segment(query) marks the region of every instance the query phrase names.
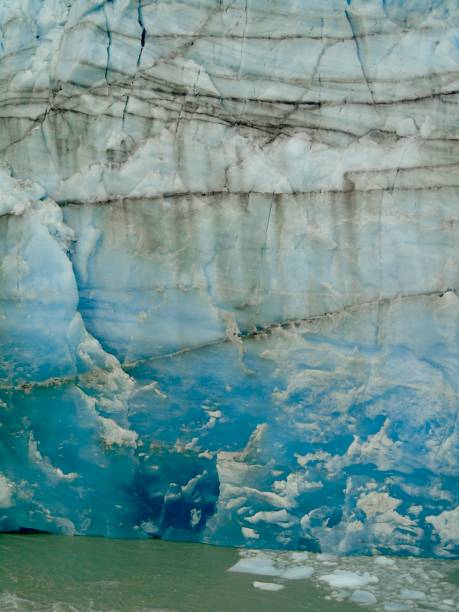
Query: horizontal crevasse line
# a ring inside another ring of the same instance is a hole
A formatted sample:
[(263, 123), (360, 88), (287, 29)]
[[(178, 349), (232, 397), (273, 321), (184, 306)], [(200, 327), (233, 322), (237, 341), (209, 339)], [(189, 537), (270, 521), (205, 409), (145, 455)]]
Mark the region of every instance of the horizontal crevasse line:
[[(357, 79), (344, 79), (321, 77), (320, 84), (320, 97), (308, 100), (303, 95), (301, 99), (281, 98), (266, 98), (217, 94), (206, 91), (192, 93), (178, 84), (174, 85), (168, 81), (159, 80), (148, 73), (148, 69), (141, 69), (135, 75), (137, 80), (143, 80), (143, 90), (150, 93), (167, 94), (176, 97), (185, 97), (190, 100), (194, 98), (201, 100), (212, 99), (220, 103), (229, 102), (254, 103), (260, 105), (271, 105), (276, 104), (291, 107), (338, 107), (343, 105), (388, 106), (417, 102), (457, 95), (459, 91), (456, 87), (442, 91), (435, 91), (415, 96), (385, 99), (379, 99), (376, 91), (371, 101), (367, 97), (359, 99), (355, 93), (351, 96), (346, 92), (341, 101), (335, 98), (327, 99), (325, 85), (331, 85), (337, 87), (341, 86), (345, 87), (358, 84), (364, 87), (363, 91), (367, 92), (367, 82), (363, 78)], [(107, 95), (107, 89), (111, 91), (117, 88), (128, 90), (132, 89), (132, 81), (133, 73), (111, 68), (110, 73), (122, 78), (118, 80), (111, 80), (109, 84), (102, 78), (89, 88), (91, 94), (96, 95), (100, 89), (102, 98)], [(404, 78), (404, 84), (431, 81), (433, 77), (438, 80), (447, 76), (457, 79), (459, 72), (450, 70), (436, 73)], [(269, 79), (251, 76), (249, 81), (270, 80), (280, 85), (286, 84), (307, 88), (313, 85), (317, 85), (317, 80), (312, 79)], [(19, 101), (27, 94), (33, 97), (40, 93), (54, 93), (49, 89), (25, 89), (15, 92), (14, 100)], [(399, 85), (399, 79), (378, 78), (373, 80), (370, 76), (368, 83), (372, 84)], [(62, 83), (81, 89), (83, 95), (88, 95), (88, 85), (76, 81), (69, 80)], [(84, 61), (80, 61), (79, 65), (105, 72), (105, 66)], [(228, 75), (211, 74), (213, 78), (237, 82), (237, 78)], [(65, 91), (61, 89), (57, 92), (62, 96), (60, 102), (66, 99)], [(145, 87), (145, 83), (155, 83), (156, 87)]]
[[(459, 142), (459, 132), (454, 130), (454, 126), (442, 127), (439, 132), (431, 135), (412, 134), (408, 136), (397, 132), (396, 128), (388, 129), (379, 123), (372, 127), (368, 124), (356, 125), (336, 126), (334, 117), (324, 117), (313, 108), (303, 112), (298, 109), (286, 112), (280, 109), (275, 113), (256, 114), (255, 110), (239, 116), (237, 108), (225, 111), (223, 108), (206, 105), (197, 106), (197, 102), (156, 99), (154, 108), (167, 113), (167, 120), (162, 120), (166, 124), (200, 123), (211, 126), (219, 126), (248, 135), (256, 132), (258, 138), (269, 139), (271, 144), (279, 139), (296, 137), (300, 134), (326, 142), (329, 147), (344, 150), (351, 144), (376, 134), (384, 142), (397, 142), (408, 139), (430, 146), (434, 145), (446, 147)], [(57, 120), (72, 121), (76, 119), (72, 115), (84, 117), (89, 123), (95, 119), (103, 118), (112, 121), (114, 125), (120, 120), (124, 121), (128, 117), (132, 120), (154, 124), (155, 118), (145, 112), (134, 112), (127, 108), (125, 98), (118, 100), (120, 112), (102, 112), (94, 114), (89, 106), (87, 109), (47, 107), (39, 113), (34, 112), (29, 116), (0, 115), (0, 121), (7, 123), (12, 120), (29, 122), (27, 128), (14, 140), (5, 143), (0, 153), (5, 153), (12, 147), (21, 143), (29, 137), (37, 125), (48, 127)], [(144, 104), (143, 100), (131, 93), (127, 96)], [(124, 102), (125, 109), (121, 112), (121, 106)], [(142, 145), (141, 141), (136, 143), (136, 147)], [(429, 166), (432, 169), (440, 166)], [(391, 171), (386, 168), (383, 172)]]
[[(394, 302), (426, 298), (441, 298), (447, 293), (459, 294), (459, 287), (449, 288), (442, 290), (433, 290), (410, 294), (402, 294), (380, 298), (346, 306), (338, 310), (321, 313), (298, 319), (290, 319), (258, 327), (254, 329), (240, 332), (239, 337), (243, 340), (248, 340), (269, 334), (281, 329), (297, 328), (307, 324), (329, 319), (345, 314), (351, 314), (365, 308), (370, 308), (388, 305)], [(27, 391), (33, 388), (44, 388), (68, 384), (77, 383), (81, 376), (86, 376), (95, 371), (101, 371), (100, 367), (80, 375), (60, 377), (53, 377), (40, 382), (29, 381), (15, 385), (7, 385), (0, 382), (0, 390), (19, 391)], [(120, 367), (126, 371), (140, 364), (169, 358), (183, 354), (200, 350), (225, 343), (234, 341), (227, 336), (222, 336), (222, 338), (212, 342), (186, 347), (174, 352), (162, 354), (133, 361), (120, 363)]]
[[(249, 331), (240, 332), (239, 337), (243, 340), (259, 337), (272, 333), (277, 330), (295, 327), (300, 327), (309, 323), (330, 319), (345, 314), (351, 314), (365, 308), (379, 307), (400, 301), (427, 298), (441, 298), (447, 293), (452, 293), (459, 296), (459, 288), (447, 288), (443, 290), (434, 290), (408, 294), (400, 294), (389, 297), (383, 297), (346, 306), (336, 311), (330, 311), (305, 317), (300, 319), (290, 319), (258, 327)], [(220, 344), (223, 342), (231, 342), (230, 338), (225, 337), (220, 340), (195, 347), (187, 347), (175, 352), (130, 362), (125, 362), (122, 368), (129, 368), (134, 367), (138, 364), (162, 359), (188, 352)]]
[[(155, 32), (149, 27), (145, 41), (164, 40), (194, 41), (201, 40), (232, 41), (231, 40), (252, 42), (261, 41), (281, 42), (286, 41), (319, 41), (325, 44), (330, 43), (351, 42), (356, 39), (360, 40), (382, 39), (387, 38), (391, 39), (412, 33), (412, 29), (405, 27), (398, 27), (394, 29), (385, 31), (377, 30), (372, 31), (356, 32), (351, 35), (342, 33), (336, 35), (321, 33), (312, 34), (280, 32), (260, 33), (248, 33), (244, 32), (238, 33), (202, 31), (176, 32)], [(89, 30), (97, 31), (106, 36), (107, 27), (92, 20), (81, 20), (72, 25), (66, 27), (66, 35), (74, 31)], [(132, 41), (134, 47), (138, 42), (138, 36), (129, 34), (110, 27), (110, 34), (124, 41)], [(440, 35), (444, 32), (440, 27), (422, 26), (415, 29), (416, 35), (424, 36), (430, 33)]]
[[(143, 93), (151, 93), (170, 97), (170, 101), (179, 98), (186, 98), (187, 102), (203, 105), (210, 100), (222, 104), (226, 102), (249, 103), (261, 106), (270, 106), (275, 105), (298, 108), (310, 108), (316, 110), (323, 108), (333, 108), (359, 106), (393, 106), (411, 103), (416, 103), (439, 98), (448, 98), (459, 94), (459, 89), (440, 91), (418, 96), (387, 100), (378, 100), (377, 96), (371, 101), (349, 98), (341, 100), (333, 98), (329, 100), (325, 98), (308, 100), (303, 99), (299, 100), (284, 98), (254, 98), (243, 96), (214, 95), (207, 92), (197, 93), (191, 93), (183, 90), (179, 91), (168, 90), (164, 88), (142, 88)], [(38, 90), (23, 90), (16, 92), (14, 96), (7, 99), (0, 100), (0, 108), (8, 107), (12, 104), (23, 106), (30, 104), (49, 104), (49, 96), (52, 91), (48, 89)], [(61, 97), (58, 103), (49, 108), (49, 112), (54, 111), (73, 111), (87, 114), (83, 111), (58, 105), (74, 99), (78, 100), (83, 95), (89, 95), (86, 87), (77, 82), (68, 80), (67, 84), (81, 89), (82, 93), (66, 95), (59, 91)], [(133, 87), (131, 83), (120, 82), (111, 82), (109, 86), (105, 83), (98, 84), (91, 88), (90, 94), (96, 97), (107, 98), (107, 88), (120, 90), (121, 95), (128, 91), (132, 94)], [(340, 84), (344, 85), (355, 84), (355, 81), (328, 81), (333, 84)], [(11, 118), (22, 117), (22, 115), (0, 115), (5, 118)], [(32, 102), (24, 101), (24, 97), (28, 94), (33, 98)], [(304, 81), (305, 88), (314, 81)], [(142, 74), (142, 81), (148, 80)], [(116, 113), (112, 115), (105, 113), (109, 116), (117, 117)], [(155, 100), (148, 99), (151, 105)], [(322, 86), (327, 80), (321, 80)], [(126, 74), (126, 79), (132, 75)], [(390, 80), (389, 84), (397, 82)], [(98, 117), (101, 113), (95, 113)]]
[[(192, 31), (186, 32), (154, 32), (149, 29), (146, 40), (164, 39), (189, 40), (207, 39), (218, 40), (271, 41), (296, 40), (331, 42), (341, 42), (352, 41), (356, 39), (389, 38), (408, 34), (412, 31), (406, 27), (400, 27), (389, 31), (367, 31), (350, 35), (334, 35), (322, 33), (312, 34), (300, 34), (284, 32), (265, 34), (261, 33), (257, 34), (246, 33), (212, 32), (207, 31), (199, 32)], [(105, 27), (91, 20), (81, 20), (66, 29), (66, 33), (87, 28), (99, 31), (105, 35), (107, 31)], [(138, 37), (112, 28), (110, 33), (128, 41), (132, 41), (134, 45), (138, 43)], [(416, 27), (415, 33), (423, 35), (443, 30), (429, 26)]]
[[(283, 113), (258, 115), (247, 112), (243, 115), (237, 114), (237, 109), (225, 111), (219, 107), (209, 107), (198, 102), (185, 100), (183, 104), (176, 102), (172, 96), (170, 100), (160, 99), (155, 100), (154, 107), (169, 114), (168, 121), (174, 123), (188, 121), (219, 125), (240, 130), (244, 128), (251, 131), (257, 131), (274, 139), (284, 136), (301, 133), (315, 135), (334, 135), (347, 138), (348, 142), (336, 144), (337, 147), (344, 148), (349, 144), (349, 140), (363, 139), (374, 131), (386, 138), (401, 140), (408, 136), (399, 134), (394, 130), (384, 129), (378, 125), (373, 128), (347, 129), (332, 126), (333, 118), (329, 119), (330, 125), (324, 124), (324, 118), (319, 115), (309, 115), (318, 109), (312, 106), (306, 115), (302, 117), (300, 109)], [(93, 113), (90, 108), (83, 109), (47, 106), (44, 111), (31, 116), (2, 114), (0, 109), (0, 120), (23, 120), (31, 122), (30, 126), (21, 137), (7, 144), (0, 152), (4, 152), (29, 137), (36, 124), (42, 124), (46, 120), (56, 116), (81, 115), (90, 119), (103, 117), (117, 121), (122, 119), (122, 112), (103, 112)], [(425, 143), (440, 143), (447, 144), (459, 141), (459, 134), (449, 131), (440, 135), (424, 136), (417, 134), (409, 137)], [(155, 119), (151, 115), (130, 111), (127, 107), (123, 110), (124, 118), (128, 116), (143, 121), (154, 123)], [(142, 99), (129, 92), (128, 97), (144, 103)], [(320, 121), (320, 125), (315, 124)]]
[(306, 196), (310, 195), (343, 194), (385, 192), (415, 192), (444, 190), (459, 187), (459, 180), (458, 183), (453, 185), (438, 185), (414, 188), (414, 187), (395, 188), (390, 187), (363, 189), (321, 190), (301, 192), (262, 192), (258, 191), (242, 192), (235, 192), (227, 190), (207, 192), (189, 192), (163, 193), (152, 195), (126, 196), (121, 196), (103, 200), (57, 200), (58, 204), (63, 207), (69, 206), (104, 205), (121, 204), (126, 201), (137, 201), (188, 198), (192, 197), (201, 198), (208, 198), (225, 196), (248, 197), (252, 195), (293, 197), (304, 195)]

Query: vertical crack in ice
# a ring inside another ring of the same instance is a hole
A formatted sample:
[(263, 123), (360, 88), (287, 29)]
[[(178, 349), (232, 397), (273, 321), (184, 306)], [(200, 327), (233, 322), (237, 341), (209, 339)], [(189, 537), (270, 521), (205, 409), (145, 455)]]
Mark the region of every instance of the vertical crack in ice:
[(144, 24), (143, 15), (142, 4), (142, 0), (138, 0), (137, 13), (138, 23), (141, 29), (140, 48), (137, 61), (137, 67), (140, 65), (141, 59), (145, 44), (146, 36), (147, 32)]
[[(273, 197), (270, 203), (269, 209), (267, 217), (264, 235), (264, 241), (262, 246), (261, 249), (260, 265), (267, 249), (269, 230), (272, 212), (273, 207), (274, 203), (274, 195), (273, 193)], [(258, 276), (257, 283), (259, 280), (260, 275), (258, 273)]]
[(112, 35), (108, 18), (104, 3), (103, 8), (102, 6), (105, 19), (105, 25), (106, 29), (107, 39), (106, 55), (107, 55), (105, 71), (105, 80), (108, 86), (109, 84), (108, 77), (111, 52), (112, 39)]
[[(129, 84), (129, 90), (132, 89), (135, 82), (140, 65), (143, 52), (145, 45), (147, 33), (144, 22), (143, 15), (142, 0), (138, 0), (137, 11), (137, 20), (141, 30), (140, 37), (140, 47), (136, 63), (136, 69), (134, 74)], [(122, 115), (122, 125), (124, 126), (126, 118), (128, 105), (130, 98), (130, 94), (128, 90), (125, 102)]]
[(126, 118), (128, 104), (129, 102), (130, 96), (131, 95), (127, 94), (123, 110), (122, 117), (122, 125), (124, 126)]
[(244, 57), (244, 51), (246, 47), (246, 34), (248, 23), (248, 0), (245, 0), (244, 13), (245, 13), (244, 17), (245, 21), (244, 23), (241, 43), (240, 54), (238, 74), (238, 79), (241, 79), (242, 73), (242, 69)]
[(91, 7), (82, 13), (81, 18), (84, 18), (92, 14), (96, 13), (100, 11), (100, 9), (104, 10), (106, 4), (113, 4), (114, 0), (101, 0), (103, 1)]
[(363, 77), (371, 97), (373, 104), (376, 104), (373, 91), (371, 86), (370, 81), (367, 75), (362, 55), (361, 47), (359, 41), (359, 37), (356, 30), (352, 17), (348, 10), (345, 10), (345, 15), (348, 22), (351, 30), (352, 36), (356, 49), (356, 54), (361, 70)]

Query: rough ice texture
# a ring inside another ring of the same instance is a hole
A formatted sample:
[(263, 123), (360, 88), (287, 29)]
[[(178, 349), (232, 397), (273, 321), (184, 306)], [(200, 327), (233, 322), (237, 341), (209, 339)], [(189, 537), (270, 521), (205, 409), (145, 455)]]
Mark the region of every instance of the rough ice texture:
[(36, 529), (62, 533), (186, 539), (223, 544), (346, 553), (459, 556), (459, 424), (458, 173), (459, 11), (455, 0), (104, 0), (0, 0), (0, 151), (0, 336), (0, 530)]

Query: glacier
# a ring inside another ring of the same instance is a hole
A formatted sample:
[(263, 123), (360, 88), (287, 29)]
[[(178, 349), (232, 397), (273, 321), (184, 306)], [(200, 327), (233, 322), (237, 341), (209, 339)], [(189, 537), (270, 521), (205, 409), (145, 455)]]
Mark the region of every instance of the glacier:
[(384, 554), (459, 557), (459, 9), (456, 0), (9, 0), (0, 2), (0, 531), (33, 530), (67, 534), (197, 541), (225, 545), (345, 554)]

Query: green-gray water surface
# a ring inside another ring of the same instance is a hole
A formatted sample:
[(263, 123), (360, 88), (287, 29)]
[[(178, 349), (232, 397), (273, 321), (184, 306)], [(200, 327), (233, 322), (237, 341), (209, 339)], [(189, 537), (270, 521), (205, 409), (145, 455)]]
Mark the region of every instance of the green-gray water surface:
[[(459, 610), (459, 562), (412, 559), (360, 558), (338, 558), (328, 555), (299, 555), (294, 553), (248, 552), (204, 545), (156, 541), (139, 541), (39, 535), (23, 536), (2, 534), (0, 538), (0, 611), (31, 610), (61, 612), (74, 611), (133, 611), (174, 610), (186, 612), (279, 611), (334, 611), (351, 612), (365, 609), (351, 599), (374, 598), (374, 602), (364, 606), (369, 610)], [(285, 570), (293, 567), (312, 572), (310, 578), (288, 579)], [(251, 563), (259, 564), (253, 573), (227, 571), (242, 559), (249, 568)], [(282, 588), (277, 591), (260, 590), (264, 588)]]

